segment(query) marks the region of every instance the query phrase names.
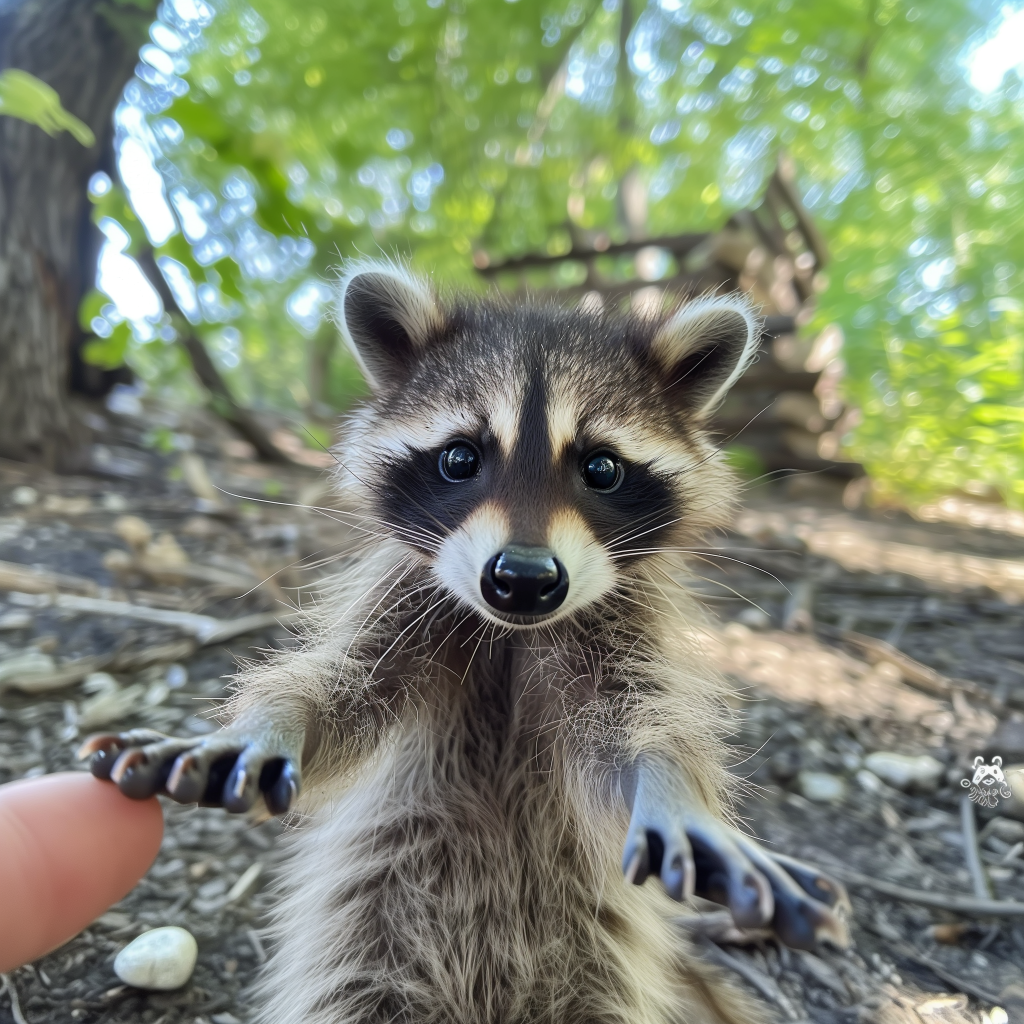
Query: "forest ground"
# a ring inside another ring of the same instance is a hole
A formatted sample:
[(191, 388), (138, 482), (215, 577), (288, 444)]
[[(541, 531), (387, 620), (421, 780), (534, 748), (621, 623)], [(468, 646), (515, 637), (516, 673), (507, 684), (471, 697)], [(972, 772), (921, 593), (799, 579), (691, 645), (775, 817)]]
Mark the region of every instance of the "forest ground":
[[(972, 1022), (1024, 1021), (1024, 910), (1006, 909), (1007, 916), (956, 912), (956, 897), (971, 899), (981, 885), (1001, 905), (1024, 900), (1024, 793), (964, 821), (961, 782), (976, 754), (1001, 754), (1007, 768), (1024, 760), (1024, 524), (997, 508), (953, 501), (920, 522), (899, 511), (846, 510), (839, 487), (813, 477), (752, 489), (734, 530), (710, 544), (694, 584), (717, 619), (706, 637), (712, 656), (739, 686), (735, 773), (750, 782), (740, 811), (754, 833), (781, 851), (819, 864), (849, 885), (852, 947), (797, 953), (761, 936), (737, 933), (712, 912), (685, 924), (697, 947), (782, 1020), (818, 1024)], [(204, 733), (237, 657), (290, 641), (279, 619), (326, 570), (317, 563), (359, 542), (341, 518), (301, 508), (331, 505), (322, 468), (267, 466), (207, 413), (154, 408), (88, 412), (100, 476), (58, 477), (18, 464), (0, 461), (0, 782), (72, 768), (79, 738), (98, 729), (145, 726), (173, 733)], [(11, 974), (0, 1000), (0, 1023), (227, 1024), (248, 1019), (245, 991), (268, 952), (260, 933), (282, 825), (165, 803), (167, 830), (158, 860), (134, 892), (59, 950)], [(145, 928), (180, 923), (199, 940), (199, 962), (190, 984), (176, 992), (147, 994), (120, 984), (111, 967), (116, 952)], [(865, 773), (864, 758), (876, 751), (933, 756), (943, 767), (931, 785), (895, 787)], [(221, 642), (206, 642), (215, 624), (196, 615), (227, 621), (255, 615), (247, 631)], [(311, 464), (327, 461), (295, 442), (294, 451)], [(14, 687), (20, 674), (36, 680), (32, 694)]]

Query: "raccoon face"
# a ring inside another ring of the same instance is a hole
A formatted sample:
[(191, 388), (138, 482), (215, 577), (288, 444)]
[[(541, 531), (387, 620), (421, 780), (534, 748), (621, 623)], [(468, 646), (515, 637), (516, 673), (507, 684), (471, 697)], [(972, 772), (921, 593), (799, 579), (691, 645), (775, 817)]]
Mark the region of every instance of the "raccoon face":
[(701, 298), (660, 319), (505, 303), (495, 300), (442, 303), (426, 284), (391, 263), (363, 263), (342, 278), (336, 307), (339, 325), (374, 391), (370, 400), (352, 417), (337, 451), (343, 487), (371, 505), (380, 526), (417, 553), (443, 588), (485, 619), (522, 628), (545, 624), (595, 605), (674, 549), (724, 520), (731, 500), (731, 480), (700, 425), (752, 358), (760, 330), (748, 301), (736, 296)]

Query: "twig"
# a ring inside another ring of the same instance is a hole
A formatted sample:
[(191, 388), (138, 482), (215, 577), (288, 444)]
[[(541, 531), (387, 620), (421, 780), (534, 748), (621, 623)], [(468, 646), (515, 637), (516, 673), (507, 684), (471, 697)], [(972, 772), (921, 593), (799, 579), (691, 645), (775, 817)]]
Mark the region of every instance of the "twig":
[(955, 989), (983, 1002), (994, 1004), (999, 1003), (1000, 997), (952, 973), (941, 963), (924, 954), (895, 934), (888, 934), (865, 921), (866, 926), (882, 938), (897, 955), (926, 968)]
[(859, 649), (872, 665), (884, 660), (896, 666), (906, 682), (926, 692), (949, 700), (958, 691), (988, 705), (998, 704), (988, 692), (971, 681), (951, 678), (944, 675), (904, 653), (885, 641), (848, 630), (830, 626), (826, 624), (816, 623), (816, 631), (826, 636), (844, 641)]
[(158, 580), (169, 578), (175, 578), (209, 584), (245, 593), (251, 590), (259, 581), (252, 577), (246, 577), (216, 567), (187, 562), (176, 564), (143, 555), (132, 562), (133, 567)]
[(86, 657), (72, 660), (49, 672), (29, 672), (0, 681), (0, 690), (12, 689), (29, 694), (38, 694), (66, 687), (79, 682), (92, 673), (105, 669), (113, 662), (114, 655)]
[(257, 931), (252, 928), (247, 928), (246, 934), (253, 949), (258, 962), (261, 964), (265, 963), (267, 959), (267, 955)]
[(168, 313), (178, 312), (177, 324), (180, 344), (187, 354), (197, 377), (211, 395), (213, 409), (237, 430), (239, 434), (252, 444), (262, 458), (275, 463), (296, 464), (271, 439), (268, 433), (252, 412), (238, 404), (202, 342), (183, 315), (149, 248), (137, 254), (137, 261), (159, 295)]
[(793, 1005), (777, 985), (774, 980), (752, 966), (731, 955), (709, 941), (704, 941), (702, 946), (711, 960), (721, 966), (733, 971), (754, 987), (760, 994), (780, 1008), (790, 1020), (798, 1020), (798, 1015)]
[(793, 584), (791, 592), (786, 602), (783, 614), (783, 629), (787, 632), (794, 632), (813, 633), (814, 627), (813, 609), (815, 594), (815, 582), (809, 578), (799, 580)]
[(983, 899), (992, 899), (994, 894), (989, 880), (981, 860), (974, 807), (969, 794), (965, 792), (961, 798), (960, 810), (961, 820), (961, 827), (964, 843), (965, 858), (975, 895)]
[(893, 883), (863, 875), (848, 868), (832, 865), (828, 870), (846, 884), (867, 888), (902, 901), (970, 916), (991, 917), (1024, 917), (1024, 902), (978, 898), (953, 894), (930, 892), (911, 889)]
[(90, 595), (98, 593), (100, 587), (93, 581), (86, 578), (61, 574), (14, 563), (0, 562), (0, 590), (35, 594), (50, 593), (63, 590)]
[(28, 1023), (21, 1010), (20, 1004), (16, 988), (10, 974), (0, 974), (0, 981), (10, 1000), (12, 1016), (15, 1024), (28, 1024)]
[(52, 604), (56, 607), (72, 611), (110, 616), (121, 616), (173, 627), (195, 637), (201, 645), (220, 643), (239, 635), (259, 630), (276, 624), (285, 625), (295, 620), (299, 614), (295, 611), (260, 613), (227, 620), (199, 614), (151, 607), (124, 602), (75, 595), (57, 594), (52, 599)]

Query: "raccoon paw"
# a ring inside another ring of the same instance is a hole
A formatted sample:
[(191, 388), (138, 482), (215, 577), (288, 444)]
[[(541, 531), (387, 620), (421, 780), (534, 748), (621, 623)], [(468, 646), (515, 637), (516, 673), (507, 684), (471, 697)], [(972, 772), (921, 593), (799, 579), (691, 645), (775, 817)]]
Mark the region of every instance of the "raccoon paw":
[(850, 941), (848, 919), (852, 908), (844, 886), (813, 866), (781, 854), (770, 852), (754, 840), (739, 832), (733, 832), (736, 843), (755, 867), (770, 883), (774, 900), (774, 912), (769, 926), (780, 941), (793, 948), (814, 950), (820, 940), (840, 948), (846, 948)]
[(668, 809), (638, 798), (624, 850), (623, 869), (627, 880), (640, 885), (650, 876), (659, 876), (671, 898), (681, 901), (695, 894), (728, 907), (737, 926), (742, 929), (771, 929), (783, 944), (812, 951), (823, 938), (843, 948), (849, 941), (846, 919), (850, 904), (843, 887), (809, 865), (765, 850), (758, 843), (705, 812), (676, 805)]
[(261, 794), (271, 814), (286, 814), (298, 795), (301, 782), (297, 749), (274, 730), (255, 730), (233, 727), (199, 738), (173, 738), (147, 729), (94, 736), (84, 743), (78, 753), (79, 759), (90, 758), (90, 770), (95, 777), (112, 780), (128, 798), (143, 799), (162, 792), (181, 803), (197, 803), (203, 806), (221, 806), (233, 814), (249, 811)]

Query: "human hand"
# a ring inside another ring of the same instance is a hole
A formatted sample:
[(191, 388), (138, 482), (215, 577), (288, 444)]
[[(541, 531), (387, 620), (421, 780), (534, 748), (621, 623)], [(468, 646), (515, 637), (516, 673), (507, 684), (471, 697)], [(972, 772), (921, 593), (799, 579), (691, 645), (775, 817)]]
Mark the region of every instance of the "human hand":
[(157, 800), (127, 801), (117, 789), (84, 773), (62, 773), (0, 785), (0, 973), (39, 957), (67, 941), (130, 891), (156, 858), (163, 834), (162, 812)]

